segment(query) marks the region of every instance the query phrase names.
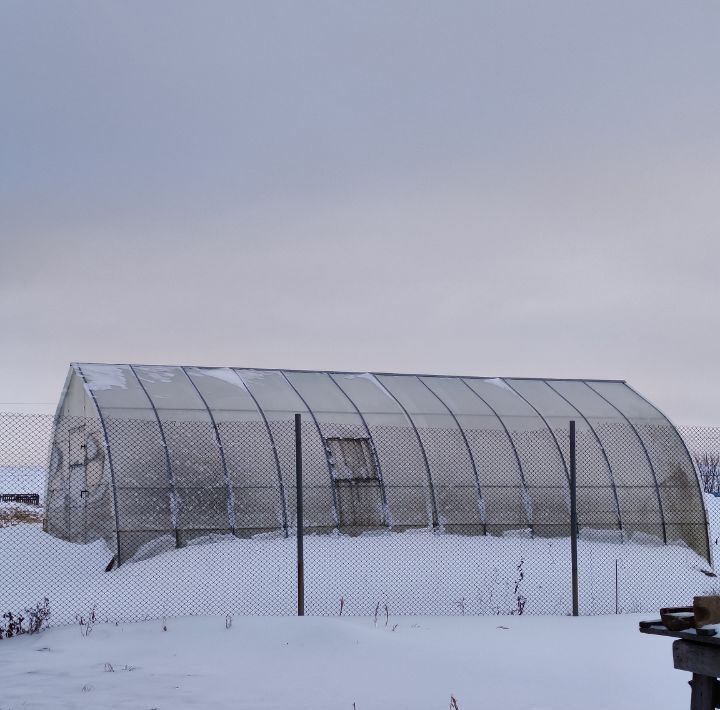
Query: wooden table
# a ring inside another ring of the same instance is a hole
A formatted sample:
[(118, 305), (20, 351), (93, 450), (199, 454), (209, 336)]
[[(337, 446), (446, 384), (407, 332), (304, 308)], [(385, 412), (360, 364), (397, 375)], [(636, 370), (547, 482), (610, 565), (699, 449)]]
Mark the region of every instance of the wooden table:
[(715, 630), (715, 635), (699, 633), (695, 628), (681, 631), (669, 631), (660, 620), (639, 623), (641, 633), (651, 634), (676, 638), (673, 644), (673, 652), (674, 668), (693, 673), (690, 683), (692, 689), (690, 710), (711, 710), (720, 707), (720, 684), (717, 679), (720, 675), (720, 625), (703, 627), (709, 631)]

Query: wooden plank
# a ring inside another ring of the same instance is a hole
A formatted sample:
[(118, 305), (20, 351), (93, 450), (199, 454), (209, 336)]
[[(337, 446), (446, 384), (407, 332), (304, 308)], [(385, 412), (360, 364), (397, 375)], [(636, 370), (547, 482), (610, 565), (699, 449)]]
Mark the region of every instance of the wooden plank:
[[(708, 636), (699, 635), (695, 629), (689, 629), (681, 631), (670, 631), (659, 621), (649, 626), (641, 625), (639, 629), (641, 633), (688, 640), (705, 645), (716, 646), (720, 646), (720, 635)], [(643, 624), (647, 622), (640, 622)]]
[(717, 679), (705, 675), (693, 674), (691, 685), (692, 688), (690, 710), (713, 710), (717, 707), (716, 703), (717, 691)]
[(670, 631), (678, 631), (695, 627), (693, 611), (693, 607), (670, 607), (670, 608), (660, 608), (661, 621)]
[(720, 648), (706, 644), (682, 640), (678, 640), (673, 643), (673, 652), (674, 668), (714, 678), (720, 677)]
[(693, 609), (695, 620), (695, 626), (698, 627), (710, 624), (720, 623), (720, 596), (695, 596), (693, 604)]

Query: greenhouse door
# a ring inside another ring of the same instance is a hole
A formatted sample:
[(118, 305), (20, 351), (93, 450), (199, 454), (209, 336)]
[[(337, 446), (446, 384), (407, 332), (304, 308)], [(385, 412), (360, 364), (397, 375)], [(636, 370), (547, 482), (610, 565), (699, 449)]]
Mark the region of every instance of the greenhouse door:
[(340, 528), (344, 529), (353, 528), (370, 529), (384, 526), (381, 483), (375, 467), (369, 440), (365, 438), (331, 438), (326, 441), (331, 457)]
[(341, 528), (357, 528), (369, 529), (383, 527), (381, 491), (377, 480), (336, 480), (337, 492), (338, 510)]

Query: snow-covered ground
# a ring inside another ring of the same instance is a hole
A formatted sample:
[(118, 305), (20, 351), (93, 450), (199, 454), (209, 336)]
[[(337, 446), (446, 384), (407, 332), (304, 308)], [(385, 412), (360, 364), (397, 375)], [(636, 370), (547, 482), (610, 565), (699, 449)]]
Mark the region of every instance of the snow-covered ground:
[[(48, 597), (51, 610), (51, 624), (73, 623), (77, 615), (87, 615), (93, 608), (102, 621), (132, 621), (173, 616), (212, 614), (274, 615), (294, 613), (296, 602), (296, 555), (294, 538), (223, 539), (169, 551), (104, 572), (112, 555), (102, 540), (86, 545), (68, 543), (43, 533), (38, 525), (22, 524), (0, 529), (0, 605), (3, 610), (20, 611)], [(312, 615), (338, 615), (341, 604), (345, 615), (373, 615), (376, 607), (393, 615), (568, 614), (571, 608), (570, 552), (568, 539), (535, 539), (508, 537), (467, 537), (422, 531), (356, 537), (308, 535), (305, 539), (306, 609)], [(583, 615), (656, 611), (659, 607), (687, 603), (694, 594), (716, 592), (720, 584), (703, 559), (684, 546), (580, 541), (579, 547), (580, 577), (580, 610)]]
[[(21, 612), (48, 597), (51, 611), (50, 625), (70, 624), (94, 610), (100, 620), (114, 622), (204, 614), (293, 615), (296, 605), (295, 540), (276, 537), (206, 539), (179, 550), (162, 548), (162, 538), (148, 559), (131, 560), (109, 573), (105, 570), (113, 555), (102, 540), (83, 545), (70, 543), (43, 533), (39, 524), (23, 523), (0, 528), (0, 612)], [(522, 537), (467, 537), (421, 530), (361, 536), (307, 535), (305, 541), (307, 614), (337, 616), (342, 605), (343, 615), (372, 616), (376, 610), (393, 615), (498, 615), (569, 614), (571, 607), (570, 552), (568, 539), (530, 539)], [(706, 561), (684, 546), (664, 546), (638, 539), (625, 544), (586, 540), (579, 542), (580, 613), (584, 615), (644, 612), (654, 612), (662, 606), (687, 604), (694, 595), (720, 592), (720, 582)], [(719, 546), (720, 497), (706, 496), (713, 553)], [(8, 503), (15, 517), (27, 506)]]
[(44, 467), (34, 466), (0, 466), (0, 494), (11, 493), (35, 493), (39, 495), (42, 502), (45, 495), (45, 488), (47, 476), (47, 472)]
[[(102, 541), (77, 546), (44, 534), (39, 525), (26, 523), (0, 529), (0, 610), (22, 610), (48, 597), (54, 627), (35, 635), (0, 640), (0, 710), (131, 708), (135, 710), (198, 708), (310, 710), (447, 710), (454, 696), (459, 710), (576, 710), (669, 709), (688, 705), (688, 674), (672, 669), (671, 640), (640, 635), (637, 620), (656, 616), (659, 606), (688, 603), (694, 594), (720, 591), (720, 583), (704, 560), (683, 546), (658, 546), (640, 538), (622, 545), (600, 540), (580, 542), (580, 613), (605, 616), (565, 617), (570, 608), (569, 545), (567, 539), (476, 538), (417, 531), (360, 537), (306, 536), (307, 618), (295, 618), (295, 542), (293, 538), (220, 539), (165, 552), (104, 572), (112, 554)], [(713, 555), (720, 539), (720, 498), (706, 496)], [(90, 633), (83, 622), (94, 610), (97, 620)]]
[(0, 709), (5, 710), (76, 709), (178, 710), (185, 708), (268, 710), (448, 710), (452, 693), (460, 710), (635, 710), (639, 708), (669, 710), (689, 705), (688, 674), (672, 669), (671, 640), (639, 634), (637, 616), (600, 617), (390, 617), (388, 624), (365, 618), (234, 618), (228, 630), (224, 616), (168, 619), (165, 632), (161, 621), (114, 625), (97, 624), (86, 637), (78, 625), (47, 630), (38, 635), (0, 641)]

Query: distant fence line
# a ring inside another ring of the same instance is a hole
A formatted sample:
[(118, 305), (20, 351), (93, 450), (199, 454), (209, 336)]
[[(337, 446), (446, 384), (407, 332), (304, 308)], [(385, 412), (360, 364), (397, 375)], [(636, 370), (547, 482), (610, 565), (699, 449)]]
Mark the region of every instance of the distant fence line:
[(0, 496), (0, 502), (13, 502), (36, 506), (40, 506), (40, 495), (36, 493), (2, 493)]

